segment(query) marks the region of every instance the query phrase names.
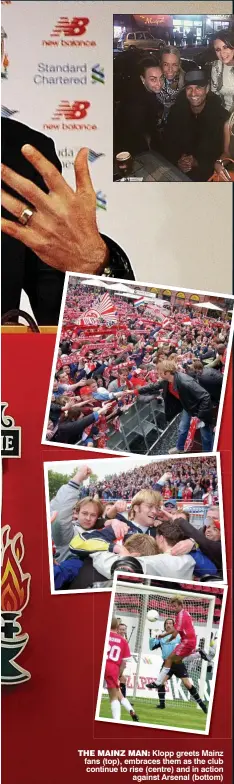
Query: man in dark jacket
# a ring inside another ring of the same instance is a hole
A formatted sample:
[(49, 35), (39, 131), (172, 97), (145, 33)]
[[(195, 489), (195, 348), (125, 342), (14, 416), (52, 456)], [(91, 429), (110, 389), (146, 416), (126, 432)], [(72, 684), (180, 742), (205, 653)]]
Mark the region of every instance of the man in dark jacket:
[(201, 361), (197, 360), (193, 361), (193, 366), (196, 376), (197, 380), (202, 387), (210, 394), (211, 400), (215, 405), (219, 404), (221, 393), (223, 378), (222, 373), (214, 368), (208, 365), (204, 367)]
[(174, 394), (178, 397), (183, 409), (180, 421), (178, 434), (177, 445), (173, 448), (173, 452), (183, 452), (189, 428), (190, 422), (192, 417), (197, 417), (202, 421), (201, 431), (200, 429), (203, 451), (207, 452), (212, 451), (213, 443), (213, 435), (211, 426), (212, 418), (212, 408), (211, 399), (209, 393), (204, 389), (200, 385), (196, 380), (186, 373), (177, 371), (175, 362), (168, 360), (164, 360), (160, 365), (159, 369), (161, 380), (156, 384), (152, 384), (138, 389), (138, 394), (150, 394), (155, 395), (159, 391), (160, 383), (163, 388), (163, 381), (166, 381)]
[[(22, 289), (26, 292), (38, 324), (57, 325), (62, 295), (65, 271), (82, 272), (93, 274), (106, 274), (110, 276), (130, 279), (134, 278), (130, 264), (125, 254), (113, 240), (99, 234), (96, 222), (96, 198), (88, 172), (87, 155), (84, 150), (79, 152), (75, 165), (77, 192), (73, 192), (61, 175), (61, 166), (56, 154), (52, 140), (40, 133), (12, 119), (2, 118), (2, 141), (3, 185), (2, 202), (3, 210), (2, 231), (2, 313), (19, 308), (20, 298)], [(25, 144), (33, 146), (34, 151), (22, 154), (21, 149)], [(31, 213), (29, 217), (26, 210), (29, 206)]]
[[(209, 524), (210, 520), (204, 530), (200, 528), (196, 528), (186, 519), (179, 512), (173, 517), (179, 524), (184, 534), (187, 538), (173, 549), (173, 554), (179, 554), (191, 552), (195, 542), (199, 546), (200, 550), (212, 561), (220, 572), (222, 572), (222, 549), (219, 519), (214, 521), (216, 522)], [(213, 534), (213, 529), (216, 529), (216, 534)], [(219, 512), (217, 509), (217, 517), (219, 516)]]
[(210, 91), (207, 82), (208, 77), (204, 71), (198, 70), (188, 72), (185, 76), (185, 88), (179, 96), (170, 111), (164, 137), (164, 155), (192, 180), (199, 182), (207, 181), (213, 173), (215, 161), (222, 155), (224, 140), (224, 125), (228, 118), (228, 113), (222, 105), (219, 97)]
[(127, 149), (133, 156), (146, 151), (151, 147), (159, 151), (161, 143), (161, 139), (159, 131), (163, 110), (163, 104), (158, 100), (157, 95), (161, 90), (163, 81), (161, 68), (151, 56), (141, 61), (139, 68), (139, 73), (138, 82), (135, 89), (133, 88), (130, 96), (126, 98), (120, 104), (117, 114), (115, 126), (115, 144), (116, 152)]

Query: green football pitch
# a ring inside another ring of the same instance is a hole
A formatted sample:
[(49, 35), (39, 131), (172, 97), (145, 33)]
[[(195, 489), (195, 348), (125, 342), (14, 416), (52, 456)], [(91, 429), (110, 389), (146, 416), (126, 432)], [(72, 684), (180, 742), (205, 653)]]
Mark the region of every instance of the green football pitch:
[[(156, 725), (178, 728), (183, 728), (189, 730), (196, 730), (205, 731), (207, 716), (197, 707), (196, 703), (190, 701), (186, 703), (181, 701), (166, 701), (166, 706), (165, 710), (158, 710), (156, 707), (159, 701), (146, 698), (135, 698), (133, 702), (130, 696), (130, 701), (133, 705), (135, 711), (139, 718), (139, 723), (144, 724)], [(112, 718), (109, 699), (107, 696), (103, 696), (100, 708), (99, 716), (102, 718)], [(121, 720), (133, 723), (131, 716), (127, 712), (123, 707), (121, 710)]]

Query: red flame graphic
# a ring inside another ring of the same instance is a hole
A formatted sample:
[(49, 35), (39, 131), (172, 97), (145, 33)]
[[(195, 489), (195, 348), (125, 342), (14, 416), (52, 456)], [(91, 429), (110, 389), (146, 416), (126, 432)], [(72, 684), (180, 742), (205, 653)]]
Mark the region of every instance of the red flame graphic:
[(2, 573), (1, 584), (2, 588), (1, 601), (1, 610), (11, 612), (17, 611), (21, 612), (29, 601), (29, 589), (31, 577), (30, 574), (24, 574), (20, 565), (24, 555), (23, 537), (21, 533), (17, 534), (13, 539), (10, 539), (10, 527), (6, 526), (2, 531)]

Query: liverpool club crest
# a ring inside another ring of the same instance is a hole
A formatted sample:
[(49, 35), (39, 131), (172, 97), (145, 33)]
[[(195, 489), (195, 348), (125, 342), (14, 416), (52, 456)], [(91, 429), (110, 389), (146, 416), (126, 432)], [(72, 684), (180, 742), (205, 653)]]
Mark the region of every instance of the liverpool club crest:
[(22, 614), (29, 601), (31, 575), (23, 572), (21, 565), (24, 557), (24, 550), (23, 537), (22, 533), (18, 533), (11, 539), (10, 526), (6, 525), (2, 530), (2, 573), (1, 584), (2, 588), (1, 601), (1, 616), (2, 620), (1, 639), (2, 667), (1, 682), (5, 685), (14, 685), (30, 680), (31, 674), (20, 666), (18, 658), (28, 643), (29, 635), (23, 632), (19, 620), (22, 616)]

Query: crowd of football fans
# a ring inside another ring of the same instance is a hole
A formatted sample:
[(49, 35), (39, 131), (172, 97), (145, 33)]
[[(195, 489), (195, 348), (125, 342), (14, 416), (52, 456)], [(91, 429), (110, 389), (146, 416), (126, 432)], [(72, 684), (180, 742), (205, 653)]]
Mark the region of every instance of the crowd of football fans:
[[(178, 458), (171, 464), (167, 460), (143, 464), (132, 471), (123, 471), (118, 476), (108, 473), (102, 482), (92, 481), (92, 469), (82, 464), (69, 481), (62, 485), (51, 500), (52, 529), (55, 564), (54, 569), (55, 589), (68, 589), (94, 587), (111, 584), (115, 569), (143, 572), (152, 576), (202, 580), (208, 575), (211, 579), (222, 579), (223, 569), (221, 541), (221, 529), (216, 458), (194, 457), (190, 459)], [(199, 495), (195, 492), (199, 486)]]
[[(115, 320), (107, 322), (102, 316), (94, 326), (84, 324), (85, 315), (102, 295), (102, 290), (88, 286), (72, 279), (67, 294), (47, 430), (47, 439), (57, 443), (80, 444), (84, 447), (108, 448), (110, 432), (120, 429), (122, 416), (137, 399), (139, 406), (148, 393), (165, 402), (165, 426), (174, 413), (182, 412), (186, 406), (188, 383), (193, 400), (191, 411), (187, 409), (186, 427), (188, 432), (191, 419), (194, 413), (203, 423), (202, 435), (208, 432), (208, 440), (205, 445), (205, 451), (212, 451), (212, 435), (210, 429), (213, 411), (216, 420), (222, 384), (230, 325), (226, 313), (222, 313), (222, 318), (214, 317), (199, 311), (190, 303), (182, 306), (168, 304), (161, 317), (156, 299), (153, 306), (147, 303), (136, 306), (131, 298), (121, 296), (111, 291), (110, 298), (115, 310)], [(184, 442), (180, 442), (178, 452), (184, 451), (185, 437)], [(174, 384), (169, 381), (174, 378)]]

